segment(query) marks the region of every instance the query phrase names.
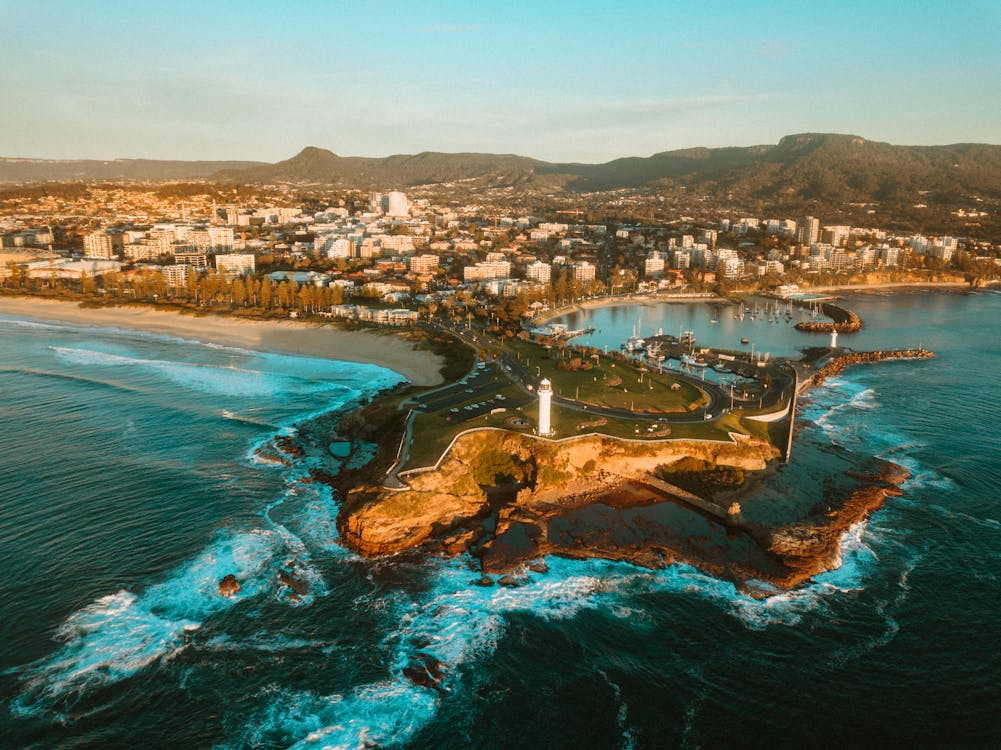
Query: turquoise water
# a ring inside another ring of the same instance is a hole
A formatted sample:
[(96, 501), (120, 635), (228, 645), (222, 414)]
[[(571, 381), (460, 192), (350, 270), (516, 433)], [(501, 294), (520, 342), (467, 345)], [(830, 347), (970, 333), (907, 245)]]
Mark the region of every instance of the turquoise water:
[[(932, 293), (852, 298), (868, 328), (847, 344), (860, 349), (921, 343), (938, 352), (938, 359), (853, 369), (805, 399), (792, 463), (747, 500), (757, 514), (821, 501), (828, 482), (874, 453), (906, 465), (914, 472), (905, 493), (844, 538), (842, 567), (797, 591), (759, 602), (683, 565), (656, 572), (614, 563), (549, 559), (549, 570), (518, 589), (475, 587), (467, 561), (403, 556), (377, 563), (358, 559), (336, 542), (337, 501), (321, 485), (301, 482), (309, 465), (331, 464), (323, 455), (324, 424), (310, 417), (357, 403), (401, 379), (383, 368), (248, 352), (126, 332), (0, 319), (0, 677), (0, 745), (8, 747), (360, 747), (669, 747), (858, 745), (862, 746), (1001, 745), (994, 717), (1001, 706), (1000, 626), (1001, 514), (997, 389), (1001, 344), (995, 331), (1001, 296)], [(254, 462), (253, 449), (278, 432), (294, 429), (314, 448), (300, 466), (278, 467)], [(442, 692), (416, 687), (401, 672), (419, 654), (433, 654), (445, 672)], [(309, 594), (297, 599), (277, 578), (283, 567), (309, 583)], [(235, 572), (244, 588), (230, 600), (217, 594), (218, 579)], [(678, 322), (665, 313), (660, 324), (669, 333)]]

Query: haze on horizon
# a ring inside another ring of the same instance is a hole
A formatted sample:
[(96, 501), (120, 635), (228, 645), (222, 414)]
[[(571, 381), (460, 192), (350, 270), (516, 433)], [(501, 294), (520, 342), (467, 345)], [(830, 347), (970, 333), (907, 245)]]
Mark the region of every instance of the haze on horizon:
[(775, 143), (783, 135), (800, 132), (842, 132), (897, 144), (1001, 143), (1001, 49), (994, 38), (1001, 25), (1001, 5), (990, 0), (953, 4), (939, 0), (903, 7), (894, 2), (844, 2), (817, 6), (783, 1), (761, 8), (734, 2), (531, 3), (520, 0), (480, 7), (454, 0), (433, 3), (237, 2), (78, 3), (0, 1), (7, 34), (0, 50), (0, 94), (8, 106), (0, 124), (0, 156), (54, 158), (246, 159), (277, 162), (312, 144), (345, 155), (379, 156), (426, 151), (515, 153), (551, 161), (595, 162), (680, 148)]

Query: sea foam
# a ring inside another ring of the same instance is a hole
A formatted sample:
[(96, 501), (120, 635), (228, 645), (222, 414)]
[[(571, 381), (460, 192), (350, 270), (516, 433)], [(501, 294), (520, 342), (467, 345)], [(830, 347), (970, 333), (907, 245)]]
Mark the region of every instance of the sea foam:
[[(23, 672), (24, 688), (16, 703), (22, 711), (74, 704), (85, 692), (129, 677), (158, 660), (171, 656), (187, 644), (186, 633), (198, 629), (206, 618), (260, 593), (265, 584), (267, 567), (278, 551), (274, 534), (251, 531), (221, 537), (198, 557), (179, 568), (164, 581), (139, 594), (123, 590), (100, 598), (70, 616), (58, 630), (56, 638), (64, 644), (53, 654), (27, 667)], [(219, 593), (219, 580), (231, 573), (241, 582), (241, 591), (230, 598)]]

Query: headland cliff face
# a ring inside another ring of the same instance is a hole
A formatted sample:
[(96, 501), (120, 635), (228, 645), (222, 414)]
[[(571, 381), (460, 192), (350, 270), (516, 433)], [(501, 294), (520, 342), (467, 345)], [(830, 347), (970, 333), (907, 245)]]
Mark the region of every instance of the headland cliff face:
[(600, 435), (583, 436), (556, 442), (501, 430), (483, 430), (461, 435), (437, 468), (405, 476), (409, 489), (394, 491), (379, 487), (362, 487), (351, 490), (339, 522), (343, 539), (350, 548), (364, 555), (386, 555), (434, 542), (446, 553), (463, 551), (473, 541), (469, 524), (498, 510), (503, 517), (507, 508), (531, 508), (548, 498), (581, 498), (598, 495), (628, 480), (642, 480), (659, 467), (687, 457), (748, 471), (759, 471), (780, 454), (775, 447), (763, 441), (737, 436), (733, 442), (688, 441), (628, 441)]

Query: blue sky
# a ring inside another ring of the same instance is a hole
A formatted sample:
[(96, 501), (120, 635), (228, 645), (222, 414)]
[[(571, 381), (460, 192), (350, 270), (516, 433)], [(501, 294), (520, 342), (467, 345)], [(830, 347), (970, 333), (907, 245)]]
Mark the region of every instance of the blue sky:
[(427, 150), (509, 152), (550, 160), (591, 162), (686, 147), (773, 143), (786, 134), (811, 131), (851, 133), (900, 144), (1001, 143), (1001, 1), (964, 2), (627, 2), (350, 2), (61, 2), (0, 0), (0, 102), (0, 155), (51, 158), (284, 159), (310, 144), (346, 155), (378, 156)]

